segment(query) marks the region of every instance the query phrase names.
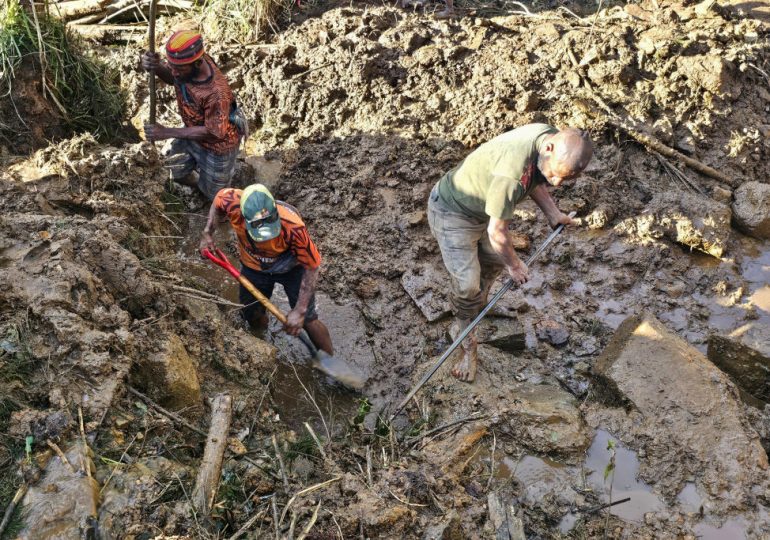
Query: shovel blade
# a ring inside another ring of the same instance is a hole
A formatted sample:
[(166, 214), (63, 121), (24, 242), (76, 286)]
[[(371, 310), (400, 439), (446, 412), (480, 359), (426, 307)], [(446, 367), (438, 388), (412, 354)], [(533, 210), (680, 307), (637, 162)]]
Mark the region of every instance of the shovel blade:
[(367, 378), (360, 370), (344, 361), (319, 349), (313, 360), (313, 367), (330, 376), (344, 385), (356, 390), (361, 390), (364, 386)]

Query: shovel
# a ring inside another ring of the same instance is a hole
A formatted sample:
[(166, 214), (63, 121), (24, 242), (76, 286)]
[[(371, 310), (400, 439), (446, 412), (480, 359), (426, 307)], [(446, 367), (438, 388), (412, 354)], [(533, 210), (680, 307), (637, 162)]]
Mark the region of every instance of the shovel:
[[(335, 357), (316, 347), (303, 328), (298, 337), (307, 348), (313, 357), (312, 366), (345, 385), (356, 390), (363, 388), (366, 378), (361, 372), (344, 361)], [(226, 270), (234, 277), (271, 313), (282, 323), (286, 324), (287, 318), (282, 312), (230, 263), (227, 257), (220, 249), (216, 249), (214, 253), (207, 249), (202, 249), (201, 254)]]

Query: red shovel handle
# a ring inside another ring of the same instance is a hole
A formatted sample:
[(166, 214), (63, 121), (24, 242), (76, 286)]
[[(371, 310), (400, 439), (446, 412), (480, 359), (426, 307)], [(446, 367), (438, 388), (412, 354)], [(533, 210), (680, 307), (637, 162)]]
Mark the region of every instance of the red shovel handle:
[(226, 270), (237, 279), (240, 277), (240, 271), (231, 264), (224, 252), (217, 248), (215, 250), (214, 254), (210, 249), (205, 248), (201, 250), (201, 254)]

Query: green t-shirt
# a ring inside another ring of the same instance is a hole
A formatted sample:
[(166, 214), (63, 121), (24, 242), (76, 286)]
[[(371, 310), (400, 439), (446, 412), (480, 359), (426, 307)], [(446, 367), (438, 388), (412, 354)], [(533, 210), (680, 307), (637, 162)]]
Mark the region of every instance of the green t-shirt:
[(438, 195), (441, 200), (449, 209), (486, 221), (491, 217), (507, 220), (512, 218), (515, 205), (528, 195), (537, 185), (544, 183), (545, 179), (537, 166), (539, 150), (545, 136), (557, 132), (555, 127), (545, 124), (528, 124), (505, 133), (481, 145), (464, 159), (461, 163), (443, 176), (439, 183)]

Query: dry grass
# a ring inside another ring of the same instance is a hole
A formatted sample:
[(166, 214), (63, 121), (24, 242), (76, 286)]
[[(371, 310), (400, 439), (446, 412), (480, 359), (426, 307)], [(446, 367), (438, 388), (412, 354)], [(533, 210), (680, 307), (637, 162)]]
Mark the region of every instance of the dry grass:
[(278, 20), (282, 15), (288, 12), (293, 4), (293, 0), (206, 0), (203, 9), (203, 16), (202, 27), (206, 28), (207, 39), (223, 42), (236, 42), (242, 44), (252, 43), (264, 38), (268, 32), (276, 32)]

